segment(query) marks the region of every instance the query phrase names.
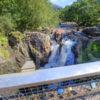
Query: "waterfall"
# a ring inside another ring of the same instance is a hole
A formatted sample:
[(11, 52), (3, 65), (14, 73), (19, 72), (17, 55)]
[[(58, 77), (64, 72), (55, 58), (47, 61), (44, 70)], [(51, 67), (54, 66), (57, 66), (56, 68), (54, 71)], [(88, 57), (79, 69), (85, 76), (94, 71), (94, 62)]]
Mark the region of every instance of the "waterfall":
[(69, 39), (62, 42), (62, 45), (63, 43), (60, 54), (59, 64), (60, 66), (64, 66), (74, 64), (75, 59), (74, 56), (74, 55), (71, 49), (72, 49), (73, 44), (74, 46), (74, 41), (73, 41)]
[(72, 48), (75, 44), (75, 41), (72, 40), (65, 36), (64, 36), (61, 42), (61, 45), (59, 45), (56, 41), (52, 41), (51, 52), (51, 54), (49, 58), (48, 62), (45, 66), (45, 68), (49, 68), (54, 67), (64, 66), (74, 64), (75, 60), (74, 53), (72, 52)]
[[(73, 38), (71, 39), (68, 35), (67, 33), (66, 35), (66, 31), (65, 33), (61, 34), (57, 37), (56, 37), (55, 33), (51, 34), (51, 39), (52, 43), (51, 50), (51, 54), (49, 58), (48, 62), (45, 66), (45, 68), (57, 67), (70, 65), (75, 64), (75, 59), (76, 61), (75, 56), (74, 52), (73, 54), (72, 48), (76, 46), (77, 42), (78, 41)], [(59, 27), (62, 29), (66, 30), (64, 31), (68, 30), (69, 28), (69, 30), (73, 29), (73, 26), (69, 24), (68, 25), (66, 24), (61, 24)], [(57, 40), (60, 40), (58, 44), (57, 41)], [(63, 32), (62, 30), (61, 32)]]
[(57, 44), (54, 40), (52, 43), (51, 50), (51, 54), (48, 61), (48, 64), (45, 65), (45, 68), (49, 68), (58, 66), (59, 52), (60, 54), (59, 49), (59, 44)]

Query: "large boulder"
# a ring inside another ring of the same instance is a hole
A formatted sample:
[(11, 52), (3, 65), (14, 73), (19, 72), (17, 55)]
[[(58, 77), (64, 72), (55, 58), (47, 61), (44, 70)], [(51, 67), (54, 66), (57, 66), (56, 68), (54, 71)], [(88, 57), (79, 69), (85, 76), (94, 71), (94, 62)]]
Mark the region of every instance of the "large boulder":
[[(10, 56), (8, 60), (4, 60), (0, 55), (0, 74), (4, 74), (5, 72), (5, 74), (9, 73), (20, 72), (23, 66), (24, 66), (25, 69), (26, 67), (26, 62), (27, 62), (31, 61), (32, 63), (32, 64), (30, 63), (31, 66), (35, 68), (33, 69), (39, 69), (43, 64), (47, 63), (49, 54), (50, 52), (50, 37), (48, 33), (42, 32), (33, 32), (27, 33), (25, 37), (21, 36), (21, 39), (20, 36), (22, 33), (18, 32), (12, 32), (9, 36), (9, 48), (6, 49), (9, 50)], [(28, 69), (30, 66), (27, 66)]]
[[(36, 68), (35, 69), (41, 68), (39, 67), (43, 65), (42, 64), (46, 63), (48, 58), (48, 56), (50, 52), (50, 39), (49, 34), (47, 34), (44, 32), (26, 32), (26, 34), (24, 35), (26, 35), (24, 39), (23, 40), (23, 35), (20, 41), (20, 37), (19, 39), (18, 36), (17, 37), (14, 31), (10, 36), (9, 39), (9, 43), (13, 50), (13, 55), (15, 56), (15, 60), (17, 64), (20, 68), (25, 64), (25, 62), (32, 60), (33, 60), (34, 65), (36, 65)], [(20, 34), (22, 33), (16, 32)]]
[(50, 38), (48, 34), (46, 34), (39, 32), (30, 32), (26, 34), (27, 36), (26, 42), (27, 42), (29, 50), (30, 57), (33, 59), (36, 65), (37, 69), (40, 68), (40, 65), (41, 67), (43, 63), (44, 65), (47, 61), (50, 51)]

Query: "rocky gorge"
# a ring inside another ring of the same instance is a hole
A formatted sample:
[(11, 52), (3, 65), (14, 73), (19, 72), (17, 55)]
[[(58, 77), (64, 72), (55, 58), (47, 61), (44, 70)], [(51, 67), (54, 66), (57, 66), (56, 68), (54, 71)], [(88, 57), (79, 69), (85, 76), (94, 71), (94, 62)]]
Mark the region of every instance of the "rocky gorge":
[[(20, 72), (23, 65), (28, 61), (33, 61), (34, 65), (34, 70), (40, 69), (43, 68), (55, 67), (71, 65), (72, 64), (83, 63), (93, 61), (100, 60), (100, 51), (99, 53), (100, 47), (100, 28), (98, 27), (90, 27), (82, 29), (81, 31), (79, 30), (74, 26), (68, 29), (68, 24), (66, 29), (66, 24), (65, 26), (55, 29), (49, 31), (33, 32), (25, 32), (23, 38), (18, 40), (18, 35), (17, 37), (11, 34), (9, 37), (8, 41), (9, 41), (8, 51), (10, 51), (10, 56), (8, 60), (1, 60), (0, 65), (0, 74), (11, 73)], [(20, 32), (16, 33), (20, 36)]]

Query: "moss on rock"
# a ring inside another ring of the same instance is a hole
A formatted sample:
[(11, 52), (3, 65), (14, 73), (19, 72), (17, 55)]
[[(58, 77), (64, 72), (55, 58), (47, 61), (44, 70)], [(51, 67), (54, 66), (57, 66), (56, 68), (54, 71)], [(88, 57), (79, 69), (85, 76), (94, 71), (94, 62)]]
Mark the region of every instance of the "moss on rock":
[(8, 59), (10, 56), (10, 52), (8, 50), (8, 40), (6, 36), (4, 36), (1, 32), (0, 35), (0, 57), (4, 59)]

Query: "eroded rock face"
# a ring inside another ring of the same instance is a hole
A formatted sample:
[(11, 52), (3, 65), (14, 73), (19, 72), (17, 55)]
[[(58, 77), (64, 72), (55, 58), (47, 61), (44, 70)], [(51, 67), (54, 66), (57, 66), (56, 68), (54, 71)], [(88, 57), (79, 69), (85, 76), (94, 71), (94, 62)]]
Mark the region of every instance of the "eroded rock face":
[(27, 58), (30, 58), (28, 53), (27, 46), (24, 42), (21, 42), (21, 44), (20, 42), (16, 48), (16, 50), (14, 50), (16, 63), (17, 63), (19, 67), (22, 67), (27, 60), (30, 60)]
[(48, 56), (50, 52), (50, 38), (48, 34), (46, 34), (39, 32), (33, 32), (31, 33), (27, 33), (27, 42), (26, 40), (29, 50), (30, 57), (34, 60), (34, 61), (37, 67), (37, 69), (40, 68), (41, 65), (47, 62)]
[(88, 35), (93, 36), (100, 36), (100, 28), (98, 27), (88, 27), (84, 29), (83, 28), (83, 32), (87, 35), (90, 36)]
[[(9, 36), (9, 42), (8, 40), (9, 44), (10, 48), (11, 46), (11, 50), (9, 50), (13, 52), (12, 53), (11, 55), (13, 56), (13, 59), (20, 68), (22, 67), (26, 60), (28, 56), (27, 45), (26, 45), (24, 40), (22, 41), (23, 40), (17, 41), (17, 38), (13, 36)], [(16, 34), (17, 34), (17, 33), (16, 32)], [(21, 32), (21, 34), (22, 34), (22, 33)]]
[(3, 63), (0, 63), (0, 74), (4, 74), (13, 73), (20, 72), (21, 71), (19, 67), (17, 66), (16, 62), (15, 62), (12, 60), (8, 61), (7, 61)]
[(50, 52), (50, 38), (48, 34), (40, 32), (27, 32), (24, 40), (18, 42), (15, 40), (18, 40), (14, 38), (16, 37), (10, 37), (9, 39), (9, 43), (12, 48), (14, 59), (19, 67), (21, 68), (25, 63), (26, 61), (30, 61), (33, 60), (33, 62), (36, 67), (35, 69), (41, 68), (40, 67), (41, 65), (47, 62), (48, 56)]

